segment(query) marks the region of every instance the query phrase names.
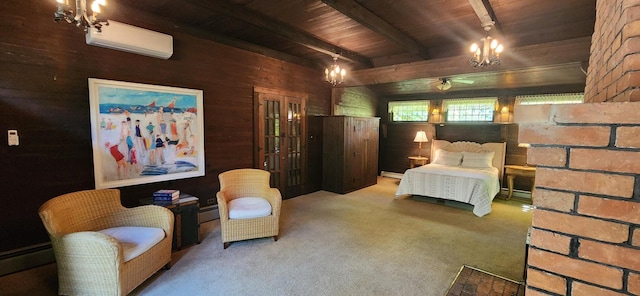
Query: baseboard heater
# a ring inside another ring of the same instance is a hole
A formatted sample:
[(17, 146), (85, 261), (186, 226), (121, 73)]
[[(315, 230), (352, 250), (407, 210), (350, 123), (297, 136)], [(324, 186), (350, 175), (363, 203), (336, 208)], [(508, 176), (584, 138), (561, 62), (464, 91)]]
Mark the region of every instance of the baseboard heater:
[(47, 264), (55, 262), (55, 256), (50, 243), (44, 243), (2, 253), (0, 255), (0, 276), (9, 274), (25, 270)]
[(380, 176), (385, 177), (398, 179), (402, 179), (403, 174), (401, 173), (390, 172), (382, 171), (380, 175)]
[(115, 21), (109, 20), (109, 25), (102, 26), (100, 31), (93, 27), (88, 30), (86, 34), (86, 43), (92, 45), (153, 57), (164, 59), (169, 59), (173, 53), (173, 36), (133, 26)]
[(220, 215), (219, 217), (218, 205), (210, 205), (212, 206), (208, 206), (200, 208), (199, 217), (199, 223), (202, 224), (202, 223), (214, 220), (219, 219)]

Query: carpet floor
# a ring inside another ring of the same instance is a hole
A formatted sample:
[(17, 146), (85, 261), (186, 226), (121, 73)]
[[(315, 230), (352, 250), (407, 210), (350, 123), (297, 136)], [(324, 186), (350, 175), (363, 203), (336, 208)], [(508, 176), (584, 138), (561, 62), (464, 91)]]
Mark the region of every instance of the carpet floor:
[[(133, 295), (412, 295), (444, 296), (462, 265), (473, 266), (512, 279), (522, 279), (524, 266), (525, 238), (532, 220), (527, 201), (515, 199), (508, 201), (496, 198), (490, 214), (480, 218), (467, 209), (418, 200), (408, 197), (393, 198), (400, 180), (380, 177), (377, 185), (343, 195), (320, 191), (283, 201), (281, 220), (281, 231), (278, 241), (267, 238), (232, 243), (226, 251), (222, 246), (219, 221), (215, 220), (200, 224), (201, 243), (173, 253), (171, 269), (158, 272), (134, 291)], [(0, 295), (55, 295), (57, 288), (55, 263), (0, 277)]]

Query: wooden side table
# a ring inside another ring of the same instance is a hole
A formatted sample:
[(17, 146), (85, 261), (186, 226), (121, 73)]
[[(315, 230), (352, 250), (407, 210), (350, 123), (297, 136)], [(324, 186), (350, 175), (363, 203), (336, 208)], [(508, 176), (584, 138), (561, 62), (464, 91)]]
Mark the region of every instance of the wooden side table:
[(414, 168), (416, 166), (420, 166), (424, 165), (428, 163), (429, 158), (425, 157), (415, 156), (412, 156), (408, 157), (410, 161), (410, 168)]
[(174, 229), (172, 247), (173, 250), (180, 250), (184, 247), (200, 243), (199, 232), (199, 198), (188, 194), (181, 193), (178, 200), (163, 202), (157, 202), (150, 198), (141, 199), (139, 202), (144, 205), (152, 204), (165, 207), (174, 213)]
[(519, 165), (505, 165), (505, 173), (507, 177), (508, 189), (508, 193), (507, 200), (511, 199), (513, 192), (513, 181), (516, 176), (527, 177), (532, 178), (532, 186), (531, 190), (532, 202), (533, 200), (533, 192), (535, 184), (535, 179), (536, 167), (525, 166)]

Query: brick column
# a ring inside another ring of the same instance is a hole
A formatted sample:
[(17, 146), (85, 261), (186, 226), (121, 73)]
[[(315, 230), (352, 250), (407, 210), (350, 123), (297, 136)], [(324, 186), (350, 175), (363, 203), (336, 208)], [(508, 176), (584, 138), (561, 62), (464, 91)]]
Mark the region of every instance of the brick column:
[(640, 189), (640, 150), (640, 102), (565, 105), (521, 106), (516, 107), (516, 120), (520, 124), (519, 141), (532, 144), (528, 154), (528, 162), (538, 165), (534, 197), (536, 208), (533, 215), (531, 240), (528, 262), (527, 295), (623, 295), (627, 293), (640, 294)]
[(585, 92), (585, 102), (640, 101), (640, 48), (640, 0), (596, 0), (596, 18), (590, 56)]
[(640, 59), (640, 0), (596, 0), (596, 21), (592, 43), (585, 95), (585, 104), (566, 105), (517, 106), (514, 111), (515, 122), (519, 124), (519, 142), (532, 144), (528, 152), (528, 163), (537, 165), (532, 229), (527, 266), (527, 295), (640, 295), (640, 101)]

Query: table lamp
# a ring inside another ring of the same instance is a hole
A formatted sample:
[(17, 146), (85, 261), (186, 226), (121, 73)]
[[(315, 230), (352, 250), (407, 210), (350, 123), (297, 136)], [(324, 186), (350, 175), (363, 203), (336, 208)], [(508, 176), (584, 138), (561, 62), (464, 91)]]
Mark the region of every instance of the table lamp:
[(418, 131), (414, 139), (414, 142), (418, 142), (419, 144), (419, 155), (417, 156), (421, 157), (422, 143), (424, 142), (428, 142), (428, 139), (425, 132), (423, 131)]
[[(526, 143), (520, 143), (519, 142), (518, 147), (527, 148), (527, 150), (530, 146), (530, 144)], [(526, 161), (524, 167), (528, 167), (528, 163)]]

